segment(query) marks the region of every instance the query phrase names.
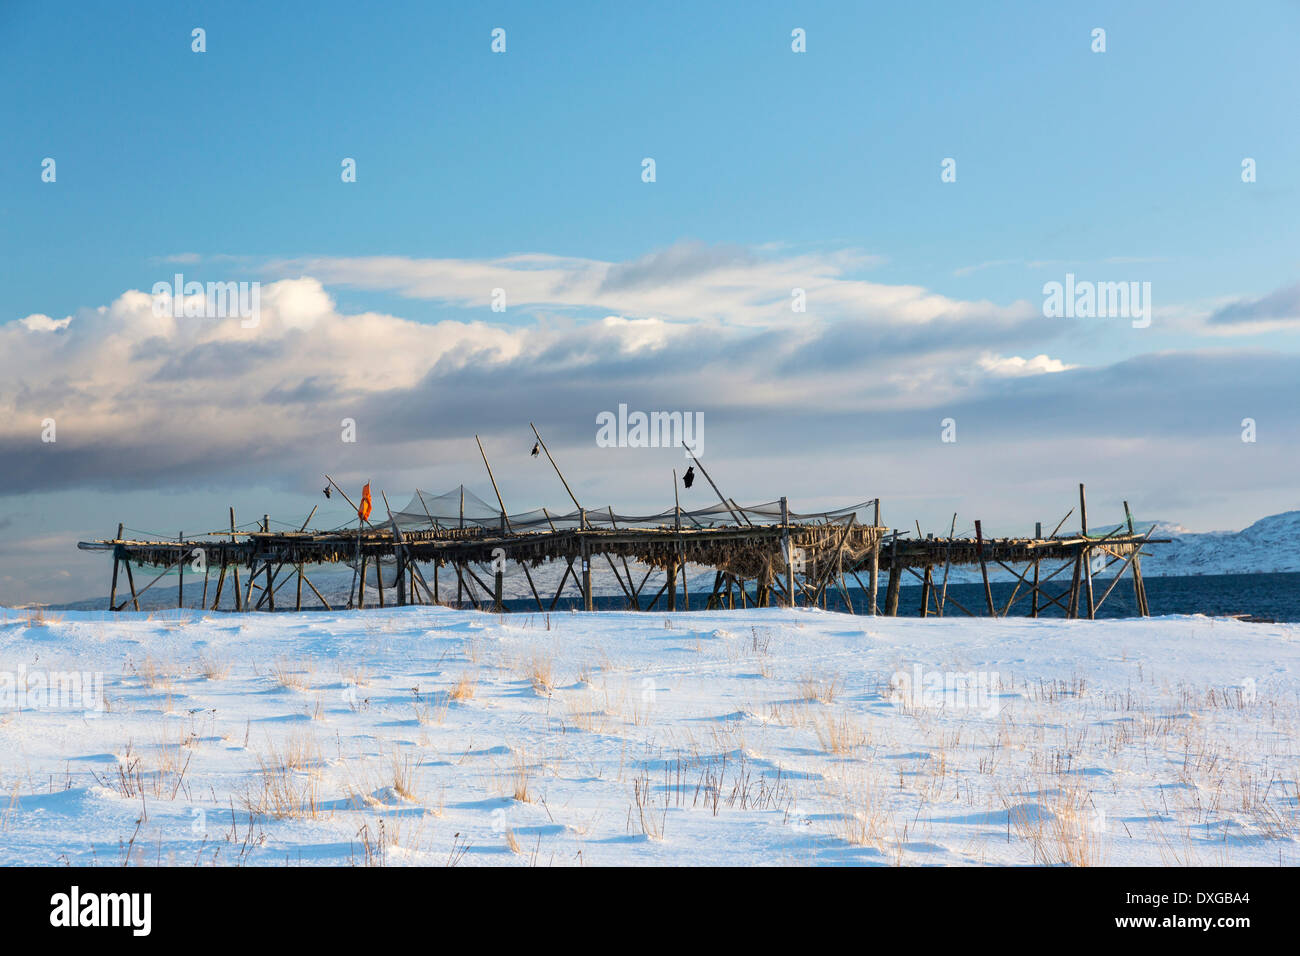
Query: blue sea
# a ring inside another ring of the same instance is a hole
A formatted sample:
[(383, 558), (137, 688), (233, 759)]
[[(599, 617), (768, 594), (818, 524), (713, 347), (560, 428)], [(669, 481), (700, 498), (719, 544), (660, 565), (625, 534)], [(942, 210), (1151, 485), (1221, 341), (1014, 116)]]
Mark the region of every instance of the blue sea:
[[(1244, 574), (1144, 578), (1151, 614), (1251, 615), (1255, 618), (1278, 621), (1300, 621), (1300, 573), (1256, 573)], [(982, 617), (987, 613), (982, 583), (949, 584), (946, 617), (965, 617), (957, 604)], [(1101, 619), (1137, 616), (1131, 580), (1126, 577), (1116, 586), (1096, 615)], [(900, 587), (899, 616), (920, 616), (921, 589), (919, 583)], [(147, 593), (140, 602), (143, 610), (174, 608), (175, 591), (164, 585)], [(592, 601), (597, 610), (624, 610), (627, 602), (622, 595), (596, 595)], [(1012, 591), (1015, 582), (996, 582), (991, 585), (995, 605), (1000, 613)], [(556, 605), (557, 611), (581, 608), (575, 585), (570, 583), (563, 598)], [(107, 597), (56, 606), (63, 609), (102, 610), (108, 601)], [(1027, 616), (1031, 607), (1026, 587), (1022, 589), (1008, 616)], [(867, 604), (865, 592), (855, 585), (848, 590), (854, 612), (862, 614)], [(533, 599), (506, 599), (508, 611), (537, 613)], [(828, 608), (847, 612), (848, 608), (837, 589), (828, 593)], [(1068, 580), (1063, 576), (1045, 586), (1053, 596), (1068, 589)], [(1109, 586), (1111, 578), (1094, 578), (1094, 593), (1098, 601)], [(1050, 605), (1040, 608), (1040, 618), (1064, 617), (1061, 609)], [(708, 595), (692, 591), (691, 610), (702, 610)], [(882, 575), (878, 599), (883, 610), (885, 599), (885, 579)], [(191, 604), (198, 598), (197, 589), (186, 593)], [(656, 610), (666, 609), (662, 597)], [(549, 604), (550, 591), (543, 602)], [(652, 594), (643, 594), (643, 602)]]
[[(1278, 621), (1300, 621), (1300, 573), (1256, 573), (1240, 574), (1144, 578), (1151, 615), (1190, 614), (1221, 615), (1247, 614), (1256, 618)], [(959, 603), (978, 616), (985, 616), (987, 608), (983, 584), (949, 584), (946, 617), (966, 617), (955, 605)], [(1117, 584), (1097, 613), (1098, 618), (1136, 617), (1137, 612), (1132, 583), (1127, 577)], [(899, 616), (919, 616), (922, 588), (919, 584), (900, 586)], [(995, 605), (1000, 614), (1015, 586), (1013, 582), (993, 582), (991, 588)], [(622, 595), (596, 597), (593, 602), (597, 610), (623, 609), (627, 604)], [(1023, 587), (1008, 616), (1028, 616), (1031, 607), (1027, 588)], [(867, 605), (866, 594), (855, 585), (848, 590), (855, 613), (862, 613)], [(848, 608), (838, 590), (829, 594), (828, 608), (847, 612)], [(1112, 582), (1110, 578), (1094, 578), (1094, 594), (1098, 601)], [(1068, 590), (1069, 580), (1049, 582), (1045, 589), (1054, 596)], [(531, 601), (506, 601), (510, 610), (535, 611), (535, 604)], [(1053, 605), (1040, 608), (1040, 618), (1064, 617), (1062, 610)], [(708, 595), (692, 593), (691, 609), (702, 610)], [(557, 604), (557, 610), (580, 607), (579, 601), (566, 597)], [(885, 598), (885, 578), (881, 578), (878, 599), (883, 610)], [(658, 609), (665, 607), (661, 598)]]

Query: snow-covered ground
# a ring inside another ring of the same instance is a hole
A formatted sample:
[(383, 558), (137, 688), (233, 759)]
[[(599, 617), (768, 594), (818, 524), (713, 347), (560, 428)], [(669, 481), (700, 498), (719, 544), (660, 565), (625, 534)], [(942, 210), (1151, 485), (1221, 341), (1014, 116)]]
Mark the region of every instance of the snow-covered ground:
[(334, 614), (62, 613), (43, 619), (28, 611), (0, 611), (0, 863), (605, 865), (702, 864), (1297, 864), (1300, 829), (1300, 625), (1257, 625), (1195, 617), (1087, 622), (878, 619), (775, 609), (669, 615), (624, 613), (495, 616), (440, 608), (413, 607)]

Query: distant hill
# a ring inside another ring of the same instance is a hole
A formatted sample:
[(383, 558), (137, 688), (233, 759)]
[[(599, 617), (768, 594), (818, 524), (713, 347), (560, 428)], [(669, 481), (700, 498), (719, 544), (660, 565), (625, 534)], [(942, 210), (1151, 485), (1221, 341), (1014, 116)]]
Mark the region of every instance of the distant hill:
[(1255, 572), (1300, 572), (1300, 550), (1296, 545), (1300, 529), (1300, 511), (1289, 511), (1260, 519), (1242, 531), (1191, 532), (1176, 523), (1155, 522), (1155, 537), (1172, 539), (1169, 544), (1149, 545), (1150, 556), (1143, 556), (1142, 569), (1144, 575), (1175, 576)]

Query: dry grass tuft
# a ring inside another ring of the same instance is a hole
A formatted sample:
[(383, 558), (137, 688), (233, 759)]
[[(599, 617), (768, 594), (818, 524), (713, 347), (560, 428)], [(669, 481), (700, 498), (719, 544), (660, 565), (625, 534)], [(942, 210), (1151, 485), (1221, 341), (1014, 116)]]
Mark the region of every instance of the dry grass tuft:
[(274, 819), (297, 818), (317, 819), (322, 814), (319, 787), (321, 772), (321, 760), (314, 741), (308, 738), (292, 738), (284, 744), (283, 750), (277, 751), (274, 744), (270, 744), (266, 754), (258, 754), (258, 768), (255, 778), (248, 784), (243, 797), (243, 804), (250, 816), (268, 816)]
[(464, 702), (473, 699), (475, 695), (477, 679), (474, 675), (467, 673), (460, 677), (449, 693), (449, 700), (456, 702)]
[(313, 670), (310, 664), (297, 667), (281, 659), (273, 664), (271, 670), (272, 676), (281, 687), (292, 690), (303, 691), (310, 688), (310, 680)]
[(825, 715), (814, 720), (815, 729), (822, 748), (827, 754), (838, 756), (851, 755), (868, 743), (868, 735), (856, 722), (847, 711), (837, 716)]
[(829, 704), (835, 700), (840, 690), (840, 681), (839, 677), (821, 678), (810, 675), (805, 675), (799, 679), (798, 689), (801, 699), (808, 703), (817, 702)]
[(549, 657), (538, 656), (532, 659), (529, 670), (529, 678), (536, 693), (546, 696), (550, 695), (554, 689), (553, 662)]
[(223, 680), (227, 678), (231, 670), (231, 664), (225, 660), (207, 656), (201, 653), (198, 657), (198, 671), (206, 680)]

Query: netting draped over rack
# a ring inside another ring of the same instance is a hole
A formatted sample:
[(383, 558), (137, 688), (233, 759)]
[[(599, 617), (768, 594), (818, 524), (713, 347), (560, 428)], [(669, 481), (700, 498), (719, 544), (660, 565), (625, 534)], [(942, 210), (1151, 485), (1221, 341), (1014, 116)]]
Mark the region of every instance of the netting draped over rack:
[[(493, 531), (525, 532), (574, 529), (582, 526), (584, 513), (576, 509), (562, 513), (543, 508), (504, 515), (500, 509), (461, 485), (441, 494), (417, 490), (405, 508), (393, 512), (393, 518), (401, 530), (480, 528)], [(725, 526), (775, 524), (782, 520), (780, 501), (744, 506), (733, 503), (726, 507), (720, 501), (704, 508), (682, 509), (679, 514), (671, 508), (653, 514), (627, 514), (615, 511), (609, 506), (585, 509), (585, 519), (587, 528), (674, 527), (679, 520), (682, 528), (713, 528)], [(859, 523), (872, 524), (871, 500), (853, 506), (824, 512), (789, 513), (789, 520), (798, 523), (842, 521), (855, 514)]]

